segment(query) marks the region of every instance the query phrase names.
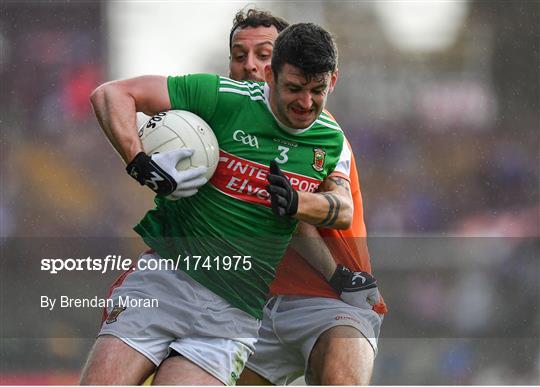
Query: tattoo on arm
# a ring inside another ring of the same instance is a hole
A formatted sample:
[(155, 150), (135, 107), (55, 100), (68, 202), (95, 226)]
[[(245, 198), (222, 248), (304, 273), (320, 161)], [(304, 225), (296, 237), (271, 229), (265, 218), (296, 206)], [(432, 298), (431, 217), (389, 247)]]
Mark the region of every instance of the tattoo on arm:
[(338, 218), (340, 210), (341, 203), (339, 198), (335, 195), (331, 193), (323, 193), (322, 195), (325, 197), (329, 204), (329, 208), (327, 214), (325, 218), (322, 222), (317, 225), (319, 226), (328, 227), (332, 227), (335, 223)]
[(345, 188), (346, 190), (350, 192), (350, 190), (348, 182), (342, 178), (336, 177), (328, 177), (328, 179), (338, 186)]

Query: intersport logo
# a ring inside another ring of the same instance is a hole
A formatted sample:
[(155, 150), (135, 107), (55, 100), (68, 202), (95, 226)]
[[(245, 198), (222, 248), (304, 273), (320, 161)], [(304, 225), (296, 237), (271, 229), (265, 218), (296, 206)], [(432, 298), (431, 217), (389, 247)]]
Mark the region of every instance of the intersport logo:
[(236, 130), (233, 134), (233, 140), (240, 142), (251, 147), (259, 148), (259, 146), (257, 138), (255, 135), (246, 134), (243, 130)]
[[(221, 150), (220, 151), (219, 165), (210, 181), (210, 183), (220, 191), (227, 195), (243, 201), (261, 204), (270, 207), (270, 196), (266, 189), (269, 167), (265, 165), (242, 158)], [(285, 171), (283, 171), (294, 189), (309, 192), (314, 192), (322, 181), (310, 177)]]

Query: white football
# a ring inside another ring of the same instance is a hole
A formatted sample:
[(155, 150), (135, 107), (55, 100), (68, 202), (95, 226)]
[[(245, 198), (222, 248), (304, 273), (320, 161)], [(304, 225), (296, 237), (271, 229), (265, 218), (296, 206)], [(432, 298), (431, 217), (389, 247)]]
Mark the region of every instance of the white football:
[(202, 166), (208, 167), (208, 171), (205, 176), (210, 180), (217, 167), (219, 159), (219, 146), (215, 135), (209, 125), (200, 117), (190, 112), (181, 110), (171, 110), (156, 114), (140, 126), (139, 133), (145, 152), (149, 155), (159, 152), (161, 153), (172, 150), (183, 148), (190, 148), (194, 149), (194, 153), (190, 158), (182, 160), (176, 165), (177, 170), (184, 170), (195, 167)]

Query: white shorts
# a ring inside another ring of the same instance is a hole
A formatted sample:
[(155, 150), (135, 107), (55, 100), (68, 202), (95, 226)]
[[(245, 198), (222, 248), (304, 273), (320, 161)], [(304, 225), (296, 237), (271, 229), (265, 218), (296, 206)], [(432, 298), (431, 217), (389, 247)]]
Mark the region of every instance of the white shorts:
[(382, 321), (382, 317), (374, 311), (350, 306), (340, 300), (322, 297), (275, 296), (271, 298), (264, 309), (264, 314), (258, 340), (255, 346), (255, 354), (250, 357), (246, 366), (274, 384), (279, 385), (289, 384), (300, 376), (304, 375), (308, 384), (312, 383), (312, 377), (308, 366), (309, 356), (317, 340), (322, 333), (336, 326), (350, 326), (356, 328), (370, 343), (375, 353), (377, 352), (377, 342)]
[[(112, 335), (117, 337), (152, 361), (157, 367), (167, 357), (171, 349), (173, 349), (227, 385), (234, 385), (254, 347), (257, 338), (260, 321), (243, 311), (235, 307), (194, 280), (182, 271), (166, 270), (136, 270), (126, 275), (122, 284), (114, 289), (110, 298), (114, 300), (114, 307), (107, 308), (107, 317), (103, 324), (99, 335)], [(127, 298), (138, 300), (158, 300), (158, 306), (151, 307), (137, 306), (120, 306), (121, 301), (125, 302)], [(144, 253), (138, 260), (160, 259), (156, 253)]]

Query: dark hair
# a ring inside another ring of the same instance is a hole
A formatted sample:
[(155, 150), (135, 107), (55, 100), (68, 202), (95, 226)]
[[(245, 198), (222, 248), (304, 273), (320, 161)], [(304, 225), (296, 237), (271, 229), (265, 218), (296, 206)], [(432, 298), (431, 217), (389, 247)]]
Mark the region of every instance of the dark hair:
[(297, 67), (302, 71), (308, 82), (310, 82), (312, 77), (330, 72), (335, 72), (337, 68), (338, 56), (337, 48), (331, 34), (318, 25), (311, 23), (299, 23), (290, 26), (280, 33), (275, 42), (271, 64), (272, 70), (276, 79), (284, 64), (288, 64)]
[(279, 17), (274, 16), (268, 11), (263, 11), (255, 9), (250, 9), (245, 12), (241, 10), (237, 12), (233, 20), (233, 25), (230, 32), (229, 41), (229, 47), (232, 48), (232, 39), (234, 32), (238, 29), (249, 27), (255, 28), (260, 27), (269, 27), (273, 26), (277, 29), (278, 33), (284, 30), (289, 24), (287, 21)]

